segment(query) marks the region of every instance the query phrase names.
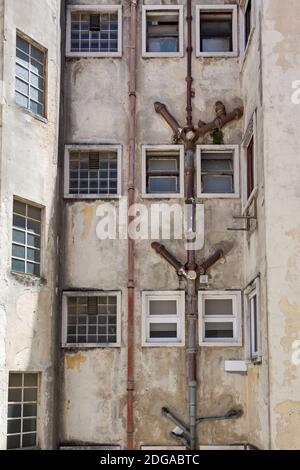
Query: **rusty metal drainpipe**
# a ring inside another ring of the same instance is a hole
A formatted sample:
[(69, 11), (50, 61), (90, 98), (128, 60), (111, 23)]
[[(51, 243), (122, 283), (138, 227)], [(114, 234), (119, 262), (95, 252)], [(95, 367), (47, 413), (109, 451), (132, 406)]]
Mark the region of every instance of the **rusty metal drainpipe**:
[[(191, 205), (191, 211), (187, 223), (187, 228), (188, 232), (194, 231), (195, 225), (194, 186), (194, 171), (195, 139), (193, 135), (192, 112), (192, 50), (192, 9), (191, 0), (187, 0), (187, 29), (188, 33), (187, 56), (187, 75), (186, 79), (187, 85), (187, 114), (186, 118), (187, 126), (187, 130), (185, 142), (185, 178), (186, 204)], [(187, 278), (187, 290), (186, 301), (188, 330), (187, 349), (188, 386), (190, 441), (190, 449), (196, 449), (197, 441), (196, 437), (197, 397), (197, 382), (196, 359), (196, 321), (197, 317), (196, 312), (196, 279), (191, 279)], [(195, 249), (187, 250), (187, 264), (186, 268), (190, 271), (196, 270), (195, 253)]]
[[(129, 64), (129, 100), (130, 104), (129, 127), (129, 153), (128, 176), (128, 209), (134, 204), (135, 196), (135, 162), (136, 140), (136, 45), (137, 23), (137, 8), (138, 0), (131, 0), (130, 5), (130, 41)], [(134, 359), (133, 355), (134, 343), (134, 294), (135, 290), (134, 277), (134, 240), (128, 237), (128, 330), (128, 335), (127, 380), (127, 449), (131, 451), (134, 447), (134, 433), (133, 412), (134, 390)], [(128, 227), (134, 217), (128, 215)]]

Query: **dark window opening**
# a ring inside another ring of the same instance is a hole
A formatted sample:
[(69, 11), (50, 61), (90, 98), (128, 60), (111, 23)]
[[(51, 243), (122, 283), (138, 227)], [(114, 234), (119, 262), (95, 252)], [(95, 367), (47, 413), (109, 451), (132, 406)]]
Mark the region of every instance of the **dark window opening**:
[(254, 189), (254, 140), (253, 135), (247, 147), (247, 198), (249, 198), (252, 193)]
[(232, 36), (233, 22), (233, 16), (232, 12), (227, 13), (221, 12), (200, 12), (200, 52), (233, 52), (233, 40)]
[(216, 152), (202, 152), (201, 159), (201, 171), (202, 193), (211, 194), (234, 193), (234, 176), (233, 153), (225, 152), (220, 153)]
[(249, 38), (251, 31), (252, 23), (251, 18), (252, 20), (252, 4), (251, 0), (249, 0), (248, 3), (245, 15), (245, 47), (247, 46)]
[(173, 152), (151, 152), (151, 155), (147, 155), (147, 176), (146, 174), (147, 193), (180, 193), (180, 182), (179, 159), (179, 155)]
[(100, 31), (100, 15), (93, 14), (91, 15), (90, 16), (90, 31)]
[(146, 50), (148, 52), (158, 53), (179, 52), (179, 14), (177, 13), (165, 11), (161, 13), (157, 12), (148, 12), (147, 15)]

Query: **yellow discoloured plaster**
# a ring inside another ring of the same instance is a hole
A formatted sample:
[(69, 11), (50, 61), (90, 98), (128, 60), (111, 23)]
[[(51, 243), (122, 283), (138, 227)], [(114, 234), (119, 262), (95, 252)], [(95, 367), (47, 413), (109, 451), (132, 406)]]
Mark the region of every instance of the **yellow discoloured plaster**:
[(66, 355), (65, 358), (66, 365), (67, 369), (76, 369), (77, 372), (81, 371), (80, 370), (81, 364), (85, 363), (87, 361), (87, 357), (85, 356), (81, 353), (76, 353), (78, 354), (70, 355)]
[(83, 230), (81, 236), (81, 240), (85, 240), (88, 237), (89, 233), (91, 227), (94, 214), (94, 209), (93, 205), (89, 204), (85, 204), (81, 209), (81, 213), (83, 217)]

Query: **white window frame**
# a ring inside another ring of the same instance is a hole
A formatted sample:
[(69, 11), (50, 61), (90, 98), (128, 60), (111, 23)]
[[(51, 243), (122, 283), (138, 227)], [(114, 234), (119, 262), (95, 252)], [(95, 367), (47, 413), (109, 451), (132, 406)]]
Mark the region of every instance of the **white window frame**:
[[(94, 57), (98, 58), (113, 57), (122, 57), (122, 5), (89, 5), (81, 4), (79, 5), (71, 5), (67, 6), (67, 14), (66, 37), (66, 57)], [(91, 13), (118, 13), (118, 51), (114, 52), (80, 52), (82, 51), (74, 52), (71, 51), (71, 14), (75, 12), (80, 12), (88, 14)]]
[[(89, 145), (76, 144), (72, 145), (65, 145), (64, 168), (64, 198), (69, 199), (117, 199), (121, 197), (122, 185), (122, 145)], [(70, 194), (69, 181), (69, 171), (70, 153), (73, 151), (102, 152), (109, 151), (107, 152), (115, 151), (117, 154), (117, 161), (118, 165), (117, 176), (117, 194)]]
[[(238, 347), (242, 346), (242, 320), (241, 322), (242, 314), (241, 291), (231, 291), (199, 291), (198, 293), (199, 337), (200, 346), (213, 347)], [(233, 323), (233, 338), (231, 338), (220, 340), (217, 338), (205, 338), (205, 321), (215, 322), (226, 321)], [(205, 300), (232, 300), (233, 314), (232, 316), (227, 316), (223, 315), (219, 316), (215, 315), (205, 316)]]
[(245, 14), (247, 10), (248, 4), (250, 0), (243, 0), (243, 4), (240, 8), (239, 12), (240, 26), (240, 49), (241, 55), (240, 59), (243, 64), (245, 58), (246, 58), (250, 45), (252, 41), (252, 37), (254, 33), (255, 27), (255, 23), (256, 9), (255, 0), (252, 0), (251, 11), (251, 28), (247, 44), (245, 44)]
[[(155, 58), (162, 57), (160, 58), (172, 57), (174, 58), (179, 57), (183, 57), (184, 53), (183, 41), (183, 5), (143, 5), (142, 8), (142, 57), (147, 58)], [(147, 13), (149, 11), (169, 11), (171, 10), (178, 11), (178, 15), (179, 23), (178, 25), (179, 29), (179, 52), (147, 52), (146, 48), (147, 40), (147, 29), (146, 25)]]
[[(256, 198), (258, 190), (257, 165), (257, 115), (256, 110), (252, 116), (245, 132), (242, 144), (241, 174), (242, 188), (242, 211), (244, 215), (247, 212), (253, 201)], [(254, 172), (253, 176), (254, 180), (254, 188), (252, 192), (248, 198), (247, 193), (248, 188), (247, 175), (247, 148), (253, 136), (253, 160)]]
[[(143, 145), (142, 148), (142, 197), (145, 198), (167, 199), (184, 198), (184, 145)], [(147, 157), (148, 151), (150, 154), (152, 150), (152, 152), (167, 151), (171, 151), (178, 152), (179, 158), (179, 175), (180, 193), (147, 193)]]
[[(240, 198), (240, 182), (239, 145), (197, 145), (197, 197), (205, 199), (220, 198), (227, 198), (225, 199), (234, 198)], [(232, 152), (233, 156), (233, 169), (234, 189), (234, 193), (202, 193), (201, 174), (202, 152), (216, 152), (225, 153)]]
[[(260, 363), (262, 359), (262, 355), (261, 348), (262, 344), (261, 339), (261, 307), (260, 284), (260, 277), (258, 277), (248, 285), (244, 292), (244, 300), (245, 322), (245, 329), (246, 349), (247, 359), (255, 363)], [(252, 306), (251, 302), (254, 297), (256, 297), (257, 334), (257, 351), (254, 351), (254, 338), (252, 333), (254, 328), (254, 324)]]
[[(121, 346), (121, 291), (64, 291), (62, 297), (62, 348), (74, 348), (78, 349), (93, 348), (117, 348)], [(99, 297), (101, 296), (115, 296), (117, 299), (117, 330), (116, 339), (117, 339), (115, 343), (68, 343), (67, 340), (68, 314), (68, 306), (67, 301), (69, 297)]]
[[(149, 347), (182, 347), (185, 343), (185, 291), (144, 291), (142, 294), (142, 346)], [(158, 339), (150, 339), (150, 323), (177, 323), (177, 338), (172, 341), (169, 339), (156, 338)], [(177, 305), (177, 315), (149, 315), (149, 302), (152, 300), (175, 300)]]
[[(238, 46), (237, 23), (237, 5), (196, 5), (196, 57), (238, 57)], [(233, 50), (229, 52), (202, 52), (200, 49), (200, 19), (201, 11), (210, 12), (222, 12), (227, 11), (232, 12), (232, 38)]]

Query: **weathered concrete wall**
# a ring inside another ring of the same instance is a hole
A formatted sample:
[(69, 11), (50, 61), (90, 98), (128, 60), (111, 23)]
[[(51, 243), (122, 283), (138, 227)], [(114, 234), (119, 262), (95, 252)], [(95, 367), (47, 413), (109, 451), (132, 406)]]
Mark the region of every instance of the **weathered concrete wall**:
[(300, 55), (297, 41), (299, 34), (300, 4), (295, 0), (288, 0), (289, 15), (282, 14), (282, 2), (276, 0), (265, 0), (263, 4), (263, 70), (264, 92), (264, 155), (266, 236), (268, 324), (270, 359), (270, 400), (271, 442), (272, 448), (299, 449), (300, 378), (299, 365), (292, 363), (293, 342), (300, 339), (300, 300), (299, 277), (300, 271), (299, 260), (300, 248), (299, 182), (300, 166), (298, 142), (300, 118), (300, 106), (292, 102), (292, 83), (299, 78)]
[[(55, 270), (56, 248), (55, 225), (57, 170), (57, 146), (60, 61), (60, 0), (50, 0), (43, 2), (36, 0), (17, 0), (5, 2), (3, 14), (5, 24), (3, 54), (1, 58), (3, 66), (4, 92), (2, 114), (1, 181), (0, 256), (0, 341), (1, 347), (0, 384), (0, 448), (6, 448), (8, 371), (35, 371), (41, 373), (40, 405), (39, 409), (38, 426), (39, 447), (50, 448), (53, 444), (53, 358), (54, 340)], [(47, 121), (41, 121), (15, 103), (15, 63), (16, 29), (20, 30), (46, 48), (48, 53)], [(12, 208), (14, 195), (41, 205), (44, 209), (42, 279), (37, 279), (11, 273)]]
[[(127, 241), (98, 241), (96, 235), (96, 209), (100, 202), (78, 201), (66, 204), (66, 256), (65, 289), (87, 288), (122, 291), (122, 342), (120, 350), (107, 348), (65, 352), (64, 369), (64, 424), (60, 440), (66, 442), (87, 442), (120, 444), (122, 448), (126, 448), (127, 261)], [(173, 425), (161, 415), (161, 406), (168, 406), (186, 420), (187, 410), (185, 348), (141, 348), (141, 295), (143, 290), (171, 290), (184, 289), (184, 283), (179, 285), (175, 272), (150, 249), (150, 240), (136, 242), (135, 257), (136, 296), (135, 319), (135, 368), (136, 372), (135, 427), (135, 440), (137, 449), (142, 445), (174, 445), (174, 441), (168, 437)], [(127, 2), (121, 2), (123, 6), (123, 57), (119, 59), (67, 59), (65, 85), (67, 92), (66, 114), (67, 118), (66, 143), (102, 143), (121, 144), (123, 148), (122, 163), (122, 195), (127, 194), (128, 135), (128, 84), (129, 8)], [(139, 6), (137, 65), (137, 122), (136, 183), (137, 201), (149, 206), (150, 202), (141, 198), (141, 146), (145, 144), (171, 144), (172, 135), (169, 128), (155, 112), (153, 106), (154, 101), (163, 101), (181, 123), (185, 124), (186, 57), (173, 59), (163, 58), (145, 59), (141, 57), (141, 6)], [(244, 359), (243, 348), (202, 348), (198, 355), (199, 397), (199, 413), (207, 415), (226, 412), (232, 406), (241, 405), (245, 410), (245, 417), (235, 422), (201, 424), (201, 444), (230, 443), (247, 440), (247, 376), (224, 373), (224, 359)], [(224, 264), (218, 264), (211, 270), (209, 289), (239, 289), (243, 288), (241, 263), (243, 235), (226, 231), (233, 223), (232, 216), (240, 214), (241, 208), (239, 199), (205, 201), (205, 247), (196, 255), (199, 261), (212, 252), (215, 245), (224, 240), (233, 241), (234, 247)], [(194, 121), (203, 120), (208, 121), (214, 118), (214, 103), (221, 98), (229, 111), (242, 103), (239, 77), (240, 69), (239, 59), (194, 59), (193, 63), (194, 86), (196, 94), (194, 101)], [(242, 121), (235, 121), (224, 130), (224, 144), (240, 144), (242, 136)], [(178, 241), (164, 242), (180, 259), (185, 260), (184, 244)], [(76, 4), (97, 4), (105, 2), (87, 0), (70, 2)], [(223, 1), (199, 3), (223, 4)], [(163, 201), (170, 205), (179, 200)], [(162, 4), (182, 4), (175, 1)], [(161, 4), (151, 1), (145, 4)], [(210, 143), (209, 135), (204, 142)]]

